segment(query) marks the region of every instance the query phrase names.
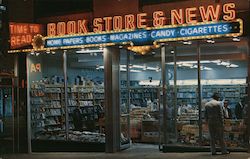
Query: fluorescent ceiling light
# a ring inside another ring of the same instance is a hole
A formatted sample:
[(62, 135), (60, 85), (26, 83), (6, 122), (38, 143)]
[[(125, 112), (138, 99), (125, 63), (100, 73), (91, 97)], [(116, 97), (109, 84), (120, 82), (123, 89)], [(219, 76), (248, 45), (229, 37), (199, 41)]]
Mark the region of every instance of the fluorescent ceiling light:
[(139, 81), (139, 85), (146, 86), (159, 86), (160, 84), (160, 80), (141, 80), (143, 81)]
[(143, 71), (137, 70), (130, 70), (130, 72), (138, 73)]
[(238, 68), (239, 66), (234, 64), (230, 64), (230, 65), (225, 66), (228, 68)]
[(221, 62), (221, 65), (226, 66), (230, 65), (230, 63), (226, 62)]
[(236, 68), (239, 67), (238, 65), (234, 64), (230, 64), (230, 67)]
[(79, 50), (75, 52), (80, 54), (83, 53), (81, 54), (87, 53), (85, 54), (92, 53), (101, 53), (104, 51), (101, 49), (90, 50), (88, 49), (81, 49), (83, 50)]
[[(245, 85), (246, 83), (246, 79), (213, 79), (209, 80), (201, 80), (201, 85)], [(196, 87), (198, 83), (197, 80), (177, 80), (177, 85), (196, 85)], [(170, 80), (170, 85), (174, 85), (174, 80)]]
[(139, 68), (143, 69), (147, 66), (137, 65), (132, 65), (133, 68)]
[(128, 71), (126, 69), (122, 68), (120, 68), (120, 71), (124, 71), (122, 72)]
[(159, 69), (159, 67), (147, 67), (147, 70), (150, 70), (155, 71)]

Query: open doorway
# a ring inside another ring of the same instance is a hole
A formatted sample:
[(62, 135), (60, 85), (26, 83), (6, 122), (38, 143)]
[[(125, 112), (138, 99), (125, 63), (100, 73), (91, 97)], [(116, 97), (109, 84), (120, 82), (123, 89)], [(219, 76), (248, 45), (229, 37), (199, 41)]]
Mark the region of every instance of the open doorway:
[[(161, 77), (161, 54), (160, 49), (151, 52), (145, 55), (143, 55), (126, 50), (121, 53), (120, 70), (120, 87), (121, 91), (120, 102), (121, 115), (123, 119), (125, 119), (121, 121), (121, 133), (123, 137), (126, 129), (126, 131), (130, 140), (132, 149), (137, 148), (142, 148), (144, 149), (148, 147), (152, 148), (153, 146), (157, 151), (159, 140), (159, 113), (160, 107)], [(123, 121), (125, 120), (128, 125), (129, 126), (125, 127)]]

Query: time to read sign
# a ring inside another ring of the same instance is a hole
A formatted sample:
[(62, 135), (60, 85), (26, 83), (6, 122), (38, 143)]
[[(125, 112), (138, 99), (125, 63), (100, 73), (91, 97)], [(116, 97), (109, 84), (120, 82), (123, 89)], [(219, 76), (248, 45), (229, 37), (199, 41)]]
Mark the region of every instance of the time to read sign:
[(9, 27), (10, 35), (10, 45), (11, 49), (14, 49), (31, 45), (33, 37), (38, 34), (41, 34), (42, 32), (42, 25), (38, 24), (19, 23), (10, 23)]
[[(87, 27), (90, 26), (87, 20), (83, 19), (75, 21), (52, 23), (47, 24), (47, 37), (45, 37), (45, 48), (67, 48), (81, 46), (90, 47), (94, 46), (123, 44), (142, 45), (150, 43), (172, 41), (198, 39), (239, 36), (243, 34), (243, 23), (241, 19), (236, 19), (236, 3), (227, 3), (220, 5), (221, 4), (196, 7), (192, 7), (183, 9), (176, 9), (165, 11), (156, 11), (152, 13), (150, 21), (146, 18), (150, 16), (146, 13), (140, 13), (135, 15), (131, 14), (120, 16), (97, 18), (93, 18), (91, 30)], [(167, 16), (167, 14), (171, 15)], [(166, 18), (170, 17), (170, 19)]]

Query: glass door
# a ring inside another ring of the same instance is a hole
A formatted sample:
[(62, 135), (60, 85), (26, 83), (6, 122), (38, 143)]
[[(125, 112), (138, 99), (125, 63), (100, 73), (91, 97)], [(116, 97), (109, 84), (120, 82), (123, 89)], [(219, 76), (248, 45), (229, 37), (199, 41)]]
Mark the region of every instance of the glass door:
[(11, 78), (1, 78), (0, 76), (0, 143), (1, 141), (0, 148), (0, 154), (7, 153), (13, 153), (14, 151), (14, 90), (13, 79)]
[(186, 150), (195, 146), (199, 146), (200, 137), (199, 126), (199, 105), (198, 73), (197, 50), (197, 42), (186, 41), (178, 43), (173, 43), (164, 47), (166, 48), (162, 50), (162, 61), (164, 69), (163, 77), (165, 75), (165, 81), (163, 81), (166, 86), (162, 89), (163, 93), (163, 97), (162, 99), (164, 108), (161, 117), (162, 117), (160, 130), (161, 138), (160, 145), (163, 145), (162, 149), (164, 152), (175, 151), (179, 148), (184, 147), (186, 148)]

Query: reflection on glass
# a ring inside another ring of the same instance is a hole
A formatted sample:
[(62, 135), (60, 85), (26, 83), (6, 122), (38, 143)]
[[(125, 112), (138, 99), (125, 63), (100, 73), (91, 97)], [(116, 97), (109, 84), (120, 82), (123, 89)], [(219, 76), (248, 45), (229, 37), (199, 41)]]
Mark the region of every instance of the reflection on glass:
[(31, 118), (32, 140), (66, 140), (65, 127), (65, 106), (63, 94), (64, 90), (64, 84), (62, 61), (62, 54), (58, 54), (54, 55), (41, 55), (29, 55), (28, 58), (29, 63), (28, 68), (29, 74), (30, 100)]

